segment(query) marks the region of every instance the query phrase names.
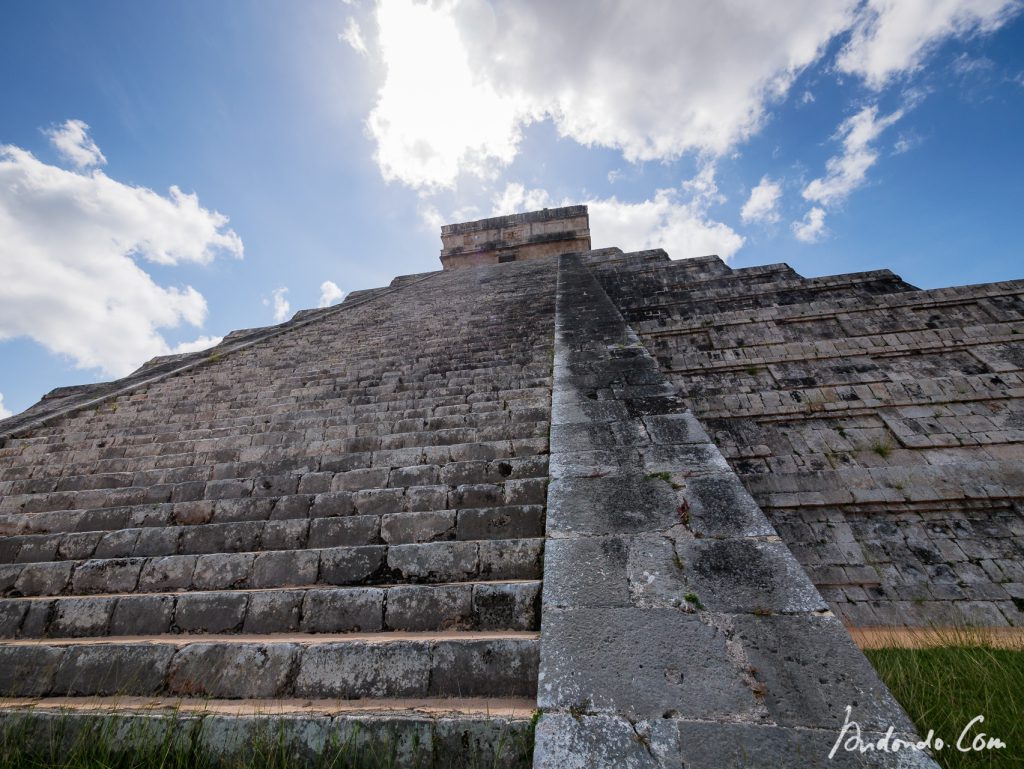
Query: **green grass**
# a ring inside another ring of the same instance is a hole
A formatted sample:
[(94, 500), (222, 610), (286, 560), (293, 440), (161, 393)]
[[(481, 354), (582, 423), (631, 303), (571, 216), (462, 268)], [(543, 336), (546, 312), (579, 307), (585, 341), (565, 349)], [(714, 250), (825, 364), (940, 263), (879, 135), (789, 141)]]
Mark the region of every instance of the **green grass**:
[[(864, 651), (881, 677), (910, 716), (923, 738), (931, 730), (947, 744), (934, 755), (944, 769), (1024, 769), (1024, 651), (993, 648), (983, 645), (959, 645), (917, 649), (886, 648)], [(978, 715), (984, 715), (984, 723), (973, 726), (964, 742), (968, 747), (975, 735), (983, 732), (990, 737), (997, 737), (1007, 744), (1007, 748), (961, 753), (955, 745), (966, 726)]]

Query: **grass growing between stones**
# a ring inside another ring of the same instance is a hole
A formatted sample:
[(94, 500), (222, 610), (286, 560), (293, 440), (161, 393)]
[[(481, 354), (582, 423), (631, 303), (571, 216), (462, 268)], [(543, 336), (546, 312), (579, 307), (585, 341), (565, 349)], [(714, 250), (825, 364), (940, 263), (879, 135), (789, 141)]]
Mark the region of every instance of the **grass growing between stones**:
[[(932, 730), (946, 745), (933, 753), (943, 769), (1024, 769), (1024, 651), (979, 644), (964, 644), (930, 648), (885, 648), (865, 650), (865, 654), (914, 722), (923, 738)], [(984, 722), (971, 725), (960, 744), (969, 748), (976, 737), (983, 733), (988, 737), (997, 737), (1007, 744), (1005, 748), (965, 752), (958, 750), (957, 743), (966, 727), (979, 715), (984, 716)]]
[(271, 720), (239, 732), (225, 719), (213, 724), (200, 717), (185, 717), (175, 713), (156, 716), (82, 716), (74, 714), (50, 714), (42, 719), (31, 714), (0, 714), (0, 769), (527, 769), (532, 763), (534, 721), (524, 733), (503, 728), (492, 750), (482, 750), (470, 744), (453, 745), (430, 735), (421, 740), (417, 734), (382, 735), (379, 728), (372, 734), (355, 725), (318, 735), (301, 721)]

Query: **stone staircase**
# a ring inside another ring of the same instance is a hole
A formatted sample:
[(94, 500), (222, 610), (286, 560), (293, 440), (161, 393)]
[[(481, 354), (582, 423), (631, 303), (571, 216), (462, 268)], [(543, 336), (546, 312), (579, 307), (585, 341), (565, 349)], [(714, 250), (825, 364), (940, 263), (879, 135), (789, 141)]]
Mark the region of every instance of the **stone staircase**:
[(471, 758), (489, 766), (526, 766), (536, 697), (556, 266), (551, 260), (413, 277), (389, 292), (352, 297), (331, 311), (305, 315), (239, 349), (225, 342), (186, 368), (72, 412), (23, 423), (0, 444), (0, 701), (7, 715), (65, 711), (134, 713), (173, 708), (214, 713), (316, 712), (318, 717), (388, 729), (423, 766), (461, 766)]

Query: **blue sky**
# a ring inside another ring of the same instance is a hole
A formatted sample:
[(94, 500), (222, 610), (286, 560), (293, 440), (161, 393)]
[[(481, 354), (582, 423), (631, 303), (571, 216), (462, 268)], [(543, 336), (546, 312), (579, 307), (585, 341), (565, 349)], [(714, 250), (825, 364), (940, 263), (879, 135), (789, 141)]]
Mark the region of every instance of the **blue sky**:
[(232, 329), (273, 324), (299, 309), (337, 301), (348, 291), (387, 284), (394, 275), (438, 269), (439, 224), (564, 203), (589, 203), (595, 246), (665, 247), (674, 259), (719, 252), (735, 267), (785, 261), (807, 276), (889, 267), (917, 286), (932, 287), (1024, 277), (1019, 209), (1024, 197), (1024, 13), (1018, 0), (787, 0), (777, 3), (463, 1), (423, 4), (405, 0), (110, 2), (49, 2), (4, 4), (0, 37), (0, 72), (4, 72), (0, 135), (0, 414), (26, 409), (50, 388), (123, 376), (153, 355), (205, 347)]

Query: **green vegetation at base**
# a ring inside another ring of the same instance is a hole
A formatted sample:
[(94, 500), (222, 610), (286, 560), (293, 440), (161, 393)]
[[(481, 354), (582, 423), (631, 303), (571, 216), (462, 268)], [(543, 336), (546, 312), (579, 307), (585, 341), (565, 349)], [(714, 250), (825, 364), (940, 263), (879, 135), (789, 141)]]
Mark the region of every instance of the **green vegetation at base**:
[[(889, 648), (864, 651), (881, 677), (910, 716), (923, 738), (931, 730), (947, 744), (934, 754), (943, 769), (1024, 769), (1024, 651), (991, 648), (982, 645), (908, 649)], [(961, 742), (969, 748), (978, 734), (1001, 739), (1006, 744), (1006, 748), (964, 752), (957, 749), (957, 742), (967, 726), (980, 714), (985, 722), (972, 725)]]

